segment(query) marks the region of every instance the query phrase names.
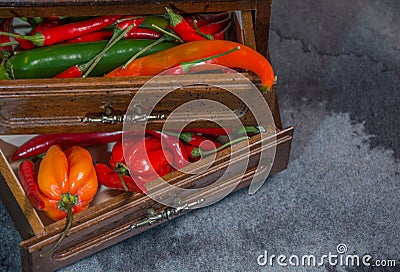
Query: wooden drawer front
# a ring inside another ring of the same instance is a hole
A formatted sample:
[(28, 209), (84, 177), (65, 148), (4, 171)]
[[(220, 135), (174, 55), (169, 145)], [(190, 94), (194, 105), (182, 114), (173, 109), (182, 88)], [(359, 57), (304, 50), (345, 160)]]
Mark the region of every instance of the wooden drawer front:
[[(146, 211), (151, 207), (156, 213), (169, 208), (158, 203), (148, 197), (137, 194), (124, 193), (96, 207), (92, 207), (76, 215), (73, 226), (67, 237), (53, 255), (39, 258), (40, 253), (49, 248), (58, 238), (63, 227), (64, 220), (51, 224), (54, 226), (48, 226), (45, 234), (35, 236), (22, 242), (21, 249), (24, 265), (33, 268), (32, 271), (42, 271), (43, 267), (54, 269), (59, 268), (139, 233), (168, 220), (165, 219), (150, 225), (145, 224), (132, 230), (132, 225), (142, 221), (147, 215)], [(212, 183), (220, 178), (226, 169), (228, 164), (220, 163), (213, 166), (205, 175), (191, 176), (174, 173), (167, 177), (171, 183), (182, 188), (196, 188), (207, 186), (207, 189), (196, 195), (191, 194), (180, 197), (183, 203), (192, 203), (201, 199), (211, 202), (230, 186), (235, 185), (234, 191), (248, 186), (254, 177), (255, 170), (258, 166), (260, 153), (269, 148), (276, 148), (276, 157), (281, 158), (274, 161), (270, 174), (278, 172), (286, 168), (291, 145), (293, 128), (279, 132), (276, 137), (265, 137), (262, 148), (260, 136), (254, 136), (250, 141), (250, 155), (246, 173), (242, 175), (223, 180), (216, 185)], [(229, 152), (225, 151), (218, 154), (217, 161), (229, 160)], [(184, 211), (176, 215), (172, 215), (170, 219), (190, 211)], [(172, 194), (167, 190), (159, 194), (168, 195)], [(158, 186), (150, 184), (149, 189), (153, 186)], [(265, 175), (260, 178), (265, 180)]]

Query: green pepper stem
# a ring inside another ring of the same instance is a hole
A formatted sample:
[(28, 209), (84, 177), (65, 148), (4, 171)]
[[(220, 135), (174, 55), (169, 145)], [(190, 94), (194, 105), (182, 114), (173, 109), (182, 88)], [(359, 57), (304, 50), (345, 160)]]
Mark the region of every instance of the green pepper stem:
[(119, 178), (123, 187), (124, 191), (128, 191), (128, 188), (122, 176), (123, 175), (118, 173)]
[(195, 29), (198, 34), (203, 37), (209, 40), (214, 40), (214, 37), (210, 34), (206, 34), (202, 32), (199, 28), (197, 24), (197, 20), (195, 20), (193, 21), (194, 27)]
[(0, 47), (12, 45), (17, 45), (20, 43), (13, 41), (12, 42), (8, 42), (2, 43), (1, 42)]
[(187, 143), (188, 143), (192, 140), (193, 134), (192, 132), (186, 132), (178, 133), (170, 131), (166, 132), (163, 133), (165, 133), (176, 137)]
[(167, 39), (164, 37), (162, 37), (152, 43), (146, 46), (129, 59), (122, 67), (123, 70), (125, 70), (129, 64), (139, 57), (141, 55), (150, 49), (159, 44), (165, 41)]
[(64, 195), (62, 196), (62, 200), (59, 201), (63, 203), (58, 205), (62, 206), (62, 210), (66, 210), (67, 214), (67, 223), (65, 228), (63, 232), (55, 244), (46, 252), (42, 254), (40, 254), (40, 257), (43, 257), (54, 252), (54, 251), (61, 243), (67, 235), (72, 225), (73, 219), (73, 214), (72, 210), (73, 208), (77, 203), (77, 196), (68, 194), (67, 192), (68, 196), (66, 202), (65, 199)]
[(218, 54), (203, 58), (188, 62), (182, 62), (180, 65), (182, 69), (183, 72), (186, 73), (194, 66), (197, 64), (219, 57), (229, 54), (235, 51), (240, 49), (240, 46), (238, 46), (228, 51), (224, 52)]
[(239, 135), (249, 133), (256, 133), (256, 134), (260, 133), (260, 131), (257, 127), (251, 126), (247, 126), (245, 127), (241, 127), (239, 128), (234, 130), (233, 133), (234, 134)]
[(116, 166), (115, 166), (114, 170), (118, 175), (124, 190), (127, 191), (128, 191), (128, 188), (125, 182), (125, 181), (122, 176), (126, 176), (129, 175), (129, 171), (127, 167), (124, 163), (120, 162), (117, 162)]
[(150, 25), (158, 31), (173, 38), (177, 40), (181, 43), (184, 43), (184, 41), (178, 36), (165, 30), (158, 26), (154, 24)]
[(31, 41), (34, 44), (38, 46), (42, 46), (44, 42), (44, 37), (40, 32), (33, 34), (35, 35), (30, 36), (17, 34), (5, 32), (0, 31), (0, 35), (8, 36), (10, 37), (22, 39)]
[(133, 24), (131, 25), (121, 32), (121, 31), (122, 30), (117, 27), (116, 26), (117, 30), (115, 31), (114, 31), (113, 35), (106, 45), (105, 46), (103, 50), (99, 53), (91, 60), (80, 67), (83, 73), (82, 77), (87, 77), (92, 71), (102, 58), (106, 52), (110, 49), (119, 41), (123, 38), (124, 38), (127, 33), (136, 25), (134, 24)]

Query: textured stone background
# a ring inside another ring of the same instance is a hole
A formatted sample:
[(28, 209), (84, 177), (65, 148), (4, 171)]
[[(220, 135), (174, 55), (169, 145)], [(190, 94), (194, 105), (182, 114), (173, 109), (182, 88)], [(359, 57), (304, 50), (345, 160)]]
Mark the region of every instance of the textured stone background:
[[(195, 211), (100, 252), (65, 268), (60, 271), (294, 271), (399, 271), (400, 263), (400, 140), (400, 0), (336, 0), (300, 0), (296, 1), (280, 0), (273, 3), (270, 43), (271, 57), (279, 79), (279, 100), (284, 124), (296, 126), (291, 159), (288, 169), (269, 179), (256, 195), (249, 196), (246, 190), (239, 191), (210, 207)], [(320, 267), (300, 267), (258, 266), (256, 258), (266, 250), (269, 254), (280, 255), (335, 254), (338, 243), (347, 244), (349, 254), (370, 254), (375, 259), (396, 259), (397, 268), (325, 266)], [(19, 256), (18, 245), (20, 238), (2, 204), (0, 208), (1, 243), (0, 256), (0, 270), (15, 271), (19, 269)]]

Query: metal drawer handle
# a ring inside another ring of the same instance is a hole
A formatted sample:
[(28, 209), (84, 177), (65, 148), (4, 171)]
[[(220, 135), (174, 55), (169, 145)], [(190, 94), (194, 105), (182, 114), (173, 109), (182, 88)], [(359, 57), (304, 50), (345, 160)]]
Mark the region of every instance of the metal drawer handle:
[(136, 111), (132, 114), (128, 115), (124, 114), (115, 115), (111, 106), (108, 104), (104, 106), (104, 114), (100, 116), (90, 117), (83, 117), (80, 121), (87, 123), (92, 123), (113, 124), (127, 122), (133, 123), (151, 121), (163, 120), (167, 119), (165, 114), (150, 115), (142, 114), (142, 110), (140, 105), (136, 105)]
[(200, 204), (204, 202), (203, 198), (199, 199), (199, 200), (189, 203), (182, 204), (182, 205), (175, 208), (167, 208), (157, 213), (155, 212), (153, 208), (150, 208), (147, 212), (148, 216), (144, 219), (137, 222), (131, 225), (130, 226), (131, 231), (140, 227), (151, 225), (159, 222), (163, 220), (169, 220), (173, 218), (173, 216), (179, 215), (181, 213), (190, 209), (195, 206)]

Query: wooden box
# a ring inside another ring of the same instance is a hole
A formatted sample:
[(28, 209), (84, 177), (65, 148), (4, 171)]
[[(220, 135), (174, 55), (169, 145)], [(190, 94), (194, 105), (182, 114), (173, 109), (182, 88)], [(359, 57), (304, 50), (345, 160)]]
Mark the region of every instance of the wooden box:
[[(180, 171), (176, 171), (163, 177), (170, 183), (183, 188), (207, 188), (198, 195), (173, 195), (169, 189), (160, 187), (158, 182), (148, 184), (148, 189), (154, 191), (159, 197), (175, 201), (179, 200), (179, 207), (174, 208), (159, 203), (144, 194), (103, 190), (99, 192), (89, 209), (76, 214), (68, 235), (53, 254), (43, 257), (38, 256), (56, 242), (65, 225), (65, 219), (53, 223), (43, 214), (32, 207), (26, 197), (16, 174), (18, 162), (11, 162), (10, 156), (16, 147), (0, 141), (1, 199), (14, 221), (23, 241), (20, 245), (23, 271), (47, 271), (57, 269), (189, 211), (188, 207), (193, 203), (210, 202), (231, 185), (236, 190), (249, 186), (257, 172), (261, 155), (265, 150), (274, 149), (274, 155), (271, 168), (267, 174), (271, 175), (286, 168), (288, 163), (293, 132), (293, 127), (282, 128), (275, 85), (271, 91), (263, 94), (264, 101), (268, 103), (275, 125), (273, 132), (256, 135), (249, 139), (249, 153), (244, 153), (244, 147), (239, 143), (234, 151), (239, 154), (234, 162), (230, 161), (231, 153), (229, 148), (218, 152), (215, 159), (203, 174), (191, 175)], [(113, 116), (120, 116), (125, 113), (132, 98), (149, 79), (147, 76), (133, 78), (97, 78), (20, 80), (0, 81), (0, 134), (5, 135), (101, 131), (113, 131), (122, 129), (122, 123), (113, 121)], [(167, 5), (183, 13), (197, 13), (227, 11), (235, 11), (235, 33), (237, 41), (254, 48), (268, 58), (268, 36), (271, 7), (271, 1), (217, 1), (213, 2), (180, 0), (168, 1), (130, 1), (122, 0), (108, 1), (104, 0), (96, 1), (81, 0), (75, 1), (25, 0), (8, 2), (0, 0), (0, 18), (13, 17), (58, 16), (84, 16), (91, 15), (124, 14), (129, 10), (129, 15), (163, 14)], [(168, 114), (178, 105), (196, 99), (212, 99), (225, 104), (232, 109), (240, 109), (242, 105), (240, 100), (228, 92), (224, 92), (220, 90), (233, 84), (240, 89), (241, 83), (228, 74), (215, 76), (207, 74), (206, 79), (211, 79), (220, 83), (221, 88), (199, 86), (185, 86), (163, 100), (155, 109), (156, 113)], [(213, 182), (220, 179), (231, 164), (240, 164), (246, 162), (245, 173), (225, 179), (213, 186)], [(245, 111), (239, 117), (244, 125), (254, 125), (255, 120), (250, 111)], [(148, 129), (160, 129), (166, 120), (154, 120), (147, 123)], [(245, 72), (241, 75), (258, 85), (259, 81), (255, 75)], [(193, 126), (216, 126), (211, 122), (200, 121), (189, 124)], [(93, 150), (94, 156), (101, 157), (105, 149)], [(193, 80), (194, 75), (182, 76), (181, 80)], [(201, 164), (189, 167), (200, 169), (205, 166)], [(95, 119), (103, 120), (103, 122), (86, 122)], [(164, 78), (165, 82), (170, 82), (170, 78)], [(266, 179), (262, 175), (259, 180)]]

